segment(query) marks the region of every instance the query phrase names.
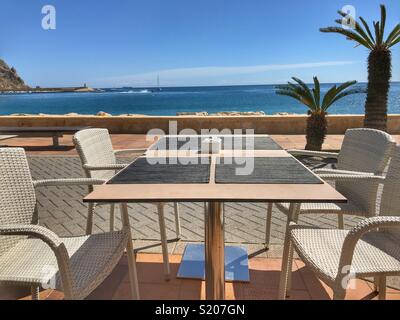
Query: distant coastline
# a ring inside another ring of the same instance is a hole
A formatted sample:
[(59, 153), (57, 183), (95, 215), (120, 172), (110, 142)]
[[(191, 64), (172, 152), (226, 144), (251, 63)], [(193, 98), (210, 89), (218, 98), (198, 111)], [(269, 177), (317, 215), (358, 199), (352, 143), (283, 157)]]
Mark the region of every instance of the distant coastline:
[(18, 94), (37, 93), (64, 93), (79, 92), (84, 93), (91, 92), (95, 92), (99, 90), (85, 86), (81, 87), (76, 87), (54, 88), (32, 88), (21, 90), (0, 89), (0, 94)]

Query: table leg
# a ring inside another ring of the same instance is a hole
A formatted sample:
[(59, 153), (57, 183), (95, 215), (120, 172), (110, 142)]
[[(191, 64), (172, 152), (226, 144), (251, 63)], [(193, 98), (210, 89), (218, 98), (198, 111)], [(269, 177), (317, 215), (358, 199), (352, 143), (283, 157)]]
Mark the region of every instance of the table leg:
[(121, 214), (124, 227), (128, 228), (128, 241), (126, 251), (127, 249), (128, 264), (131, 290), (132, 300), (140, 300), (138, 281), (137, 272), (136, 260), (133, 245), (131, 233), (131, 229), (129, 220), (128, 207), (126, 203), (122, 203), (120, 206)]
[(222, 210), (222, 206), (220, 202), (209, 202), (208, 209), (205, 219), (205, 251), (206, 295), (206, 300), (225, 300), (225, 267), (224, 244), (224, 216)]
[(53, 147), (59, 147), (59, 136), (57, 135), (53, 135), (52, 140), (53, 138)]

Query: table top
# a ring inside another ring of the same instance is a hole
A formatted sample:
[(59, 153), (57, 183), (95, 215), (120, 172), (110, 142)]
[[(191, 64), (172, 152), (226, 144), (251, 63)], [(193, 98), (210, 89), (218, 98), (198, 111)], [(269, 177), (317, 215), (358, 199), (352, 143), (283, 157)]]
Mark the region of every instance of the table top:
[(13, 138), (18, 137), (17, 135), (0, 135), (0, 141), (3, 140), (5, 140)]
[[(203, 202), (212, 201), (235, 202), (266, 202), (315, 203), (328, 202), (343, 203), (347, 202), (346, 198), (338, 192), (330, 185), (322, 180), (298, 161), (297, 166), (301, 165), (308, 174), (313, 178), (315, 182), (301, 183), (248, 183), (242, 181), (238, 183), (216, 183), (216, 172), (221, 158), (240, 157), (269, 158), (294, 158), (284, 150), (224, 150), (218, 155), (205, 155), (196, 150), (156, 150), (153, 145), (141, 160), (145, 157), (149, 161), (162, 157), (174, 160), (184, 158), (186, 159), (192, 157), (196, 159), (207, 158), (209, 162), (209, 174), (206, 182), (192, 184), (187, 182), (183, 183), (136, 183), (132, 184), (128, 181), (120, 184), (106, 184), (95, 187), (93, 192), (84, 198), (84, 202), (103, 203), (166, 202)], [(124, 178), (129, 170), (134, 173), (135, 163), (122, 171), (117, 175)]]

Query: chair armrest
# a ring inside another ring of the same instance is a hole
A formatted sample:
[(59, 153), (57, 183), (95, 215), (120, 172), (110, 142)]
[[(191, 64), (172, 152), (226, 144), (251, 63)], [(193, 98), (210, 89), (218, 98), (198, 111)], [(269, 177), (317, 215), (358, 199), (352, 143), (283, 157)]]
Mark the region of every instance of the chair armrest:
[(107, 164), (101, 165), (95, 165), (85, 164), (84, 163), (83, 168), (90, 171), (96, 171), (115, 170), (119, 170), (123, 169), (128, 165), (126, 164), (113, 164), (105, 165)]
[(106, 180), (99, 179), (83, 178), (78, 178), (74, 179), (61, 179), (39, 180), (33, 182), (33, 183), (35, 187), (43, 187), (62, 186), (87, 186), (100, 185), (105, 184)]
[(338, 153), (325, 152), (302, 150), (290, 149), (286, 151), (294, 156), (297, 155), (311, 156), (327, 158), (335, 158), (337, 159), (339, 155)]
[(320, 178), (326, 181), (331, 181), (344, 182), (342, 181), (348, 182), (367, 181), (379, 183), (383, 183), (385, 181), (385, 177), (381, 176), (361, 175), (347, 175), (326, 174), (322, 175), (319, 175)]
[(317, 169), (312, 171), (317, 174), (326, 174), (345, 175), (351, 175), (370, 176), (374, 176), (374, 173), (365, 172), (355, 171), (342, 170), (334, 169)]
[(48, 229), (41, 226), (35, 225), (4, 225), (0, 227), (0, 236), (28, 236), (40, 239), (47, 244), (52, 248), (58, 248), (62, 243), (61, 239), (54, 233)]
[(114, 153), (115, 155), (132, 154), (144, 154), (148, 149), (146, 148), (142, 148), (144, 149), (129, 149), (119, 150), (115, 150)]
[(400, 216), (379, 216), (377, 217), (373, 217), (362, 221), (350, 230), (349, 234), (348, 234), (347, 238), (351, 238), (360, 239), (364, 234), (379, 228), (400, 228)]
[(71, 271), (70, 264), (70, 258), (67, 250), (64, 243), (62, 241), (57, 235), (48, 229), (41, 226), (35, 225), (4, 225), (0, 227), (0, 236), (27, 236), (39, 239), (45, 243), (50, 247), (54, 254), (57, 260), (58, 267), (60, 272), (63, 288), (65, 294), (71, 296), (74, 284), (74, 279)]
[(341, 257), (338, 272), (341, 272), (345, 266), (351, 266), (355, 249), (359, 240), (368, 232), (376, 230), (380, 228), (396, 228), (400, 229), (400, 216), (380, 216), (366, 219), (361, 222), (351, 229), (345, 239), (343, 244)]

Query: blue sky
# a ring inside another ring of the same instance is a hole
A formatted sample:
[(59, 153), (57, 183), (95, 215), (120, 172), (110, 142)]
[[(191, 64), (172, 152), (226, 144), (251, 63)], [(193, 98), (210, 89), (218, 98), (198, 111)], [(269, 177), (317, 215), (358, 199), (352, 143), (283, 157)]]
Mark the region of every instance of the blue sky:
[[(346, 5), (353, 5), (361, 16), (370, 21), (379, 17), (379, 3), (386, 4), (388, 11), (388, 26), (393, 27), (400, 19), (400, 0), (304, 0), (300, 1), (290, 0), (147, 0), (143, 1), (131, 0), (1, 0), (2, 18), (0, 22), (0, 57), (15, 67), (30, 86), (76, 86), (85, 83), (94, 87), (141, 86), (155, 85), (158, 73), (163, 86), (253, 84), (272, 84), (286, 82), (292, 76), (297, 76), (309, 81), (317, 74), (322, 82), (338, 82), (350, 80), (367, 81), (366, 61), (368, 52), (364, 47), (354, 48), (354, 44), (337, 35), (319, 33), (318, 28), (332, 25), (337, 16), (336, 11)], [(41, 28), (42, 7), (48, 4), (54, 5), (57, 11), (57, 29), (45, 31)], [(400, 44), (393, 52), (393, 80), (400, 81)]]

